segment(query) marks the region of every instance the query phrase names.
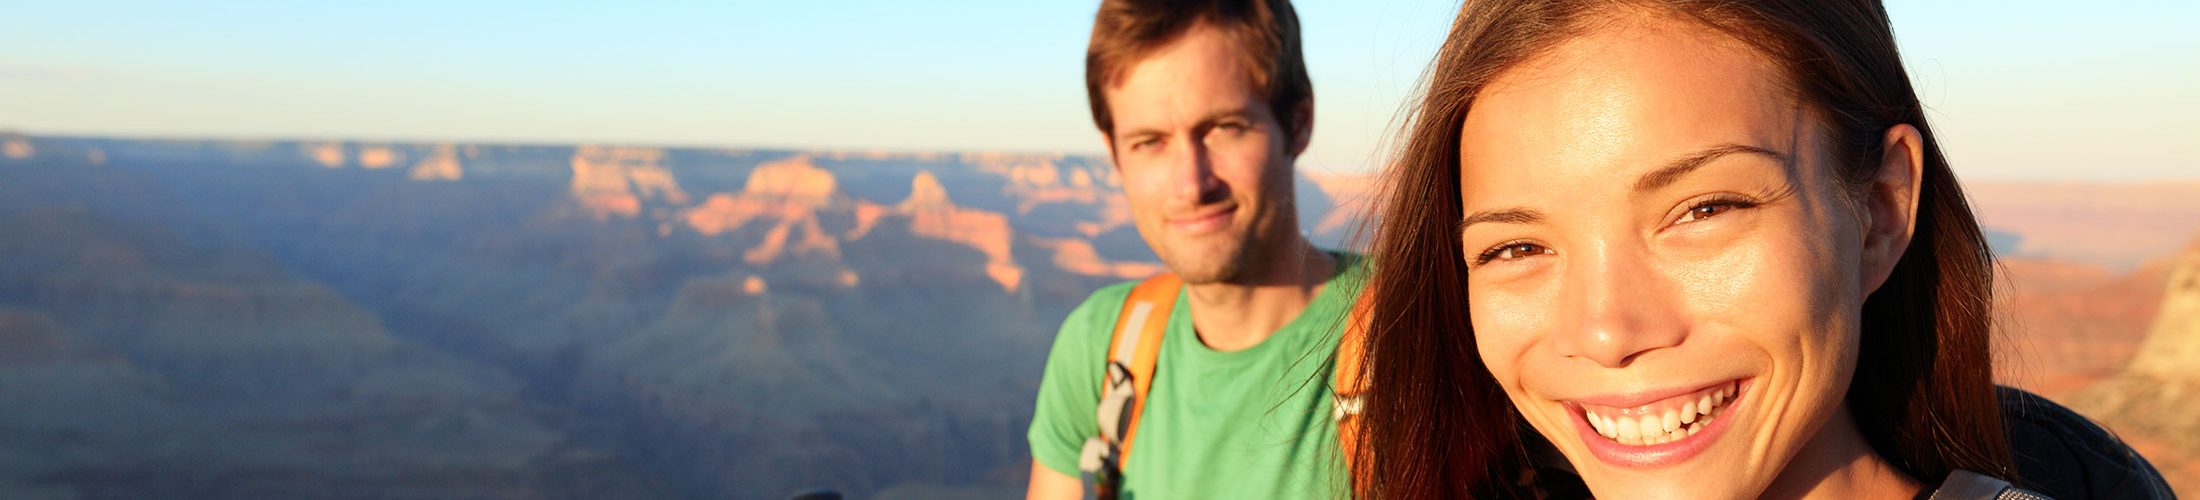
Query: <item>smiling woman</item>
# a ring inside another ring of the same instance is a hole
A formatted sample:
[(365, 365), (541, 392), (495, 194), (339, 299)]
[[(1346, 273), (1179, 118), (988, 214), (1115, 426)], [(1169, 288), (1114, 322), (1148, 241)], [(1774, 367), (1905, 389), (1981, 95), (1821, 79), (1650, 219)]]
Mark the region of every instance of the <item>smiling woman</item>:
[[(1904, 73), (1883, 7), (1868, 1), (1633, 1), (1494, 0), (1467, 2), (1441, 52), (1389, 183), (1375, 239), (1364, 369), (1369, 386), (1354, 487), (1366, 498), (1493, 496), (1565, 481), (1550, 469), (1571, 470), (1597, 496), (1688, 498), (1902, 498), (2036, 488), (2061, 497), (2127, 497), (2166, 493), (2146, 462), (2079, 417), (2051, 430), (2022, 415), (2069, 413), (2053, 403), (1994, 387), (1989, 353), (1992, 258)], [(2012, 453), (2013, 444), (2030, 452), (2037, 441), (2065, 442), (2097, 459), (2054, 463)], [(2056, 476), (2074, 468), (2104, 479), (2083, 485)]]

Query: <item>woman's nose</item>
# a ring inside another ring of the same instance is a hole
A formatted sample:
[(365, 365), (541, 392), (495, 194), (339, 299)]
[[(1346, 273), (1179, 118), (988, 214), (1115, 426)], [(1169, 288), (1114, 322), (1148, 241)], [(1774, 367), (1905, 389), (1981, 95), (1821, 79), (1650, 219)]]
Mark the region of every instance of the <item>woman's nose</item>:
[(1587, 252), (1574, 254), (1575, 260), (1568, 265), (1561, 317), (1566, 318), (1552, 340), (1557, 353), (1566, 357), (1587, 359), (1605, 367), (1615, 368), (1627, 366), (1648, 352), (1679, 345), (1688, 334), (1682, 308), (1686, 294), (1664, 273), (1659, 272), (1646, 250), (1637, 245), (1602, 245)]

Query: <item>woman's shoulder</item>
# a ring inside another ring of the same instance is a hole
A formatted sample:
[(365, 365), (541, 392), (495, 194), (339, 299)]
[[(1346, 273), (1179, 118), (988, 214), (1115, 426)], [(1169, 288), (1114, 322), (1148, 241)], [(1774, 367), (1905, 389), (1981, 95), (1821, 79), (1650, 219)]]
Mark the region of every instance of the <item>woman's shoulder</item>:
[(2083, 416), (2046, 398), (2016, 388), (2000, 387), (1998, 393), (2005, 430), (2009, 437), (2020, 475), (2019, 485), (2060, 499), (2113, 498), (2174, 498), (2161, 476), (2148, 461), (2112, 433)]

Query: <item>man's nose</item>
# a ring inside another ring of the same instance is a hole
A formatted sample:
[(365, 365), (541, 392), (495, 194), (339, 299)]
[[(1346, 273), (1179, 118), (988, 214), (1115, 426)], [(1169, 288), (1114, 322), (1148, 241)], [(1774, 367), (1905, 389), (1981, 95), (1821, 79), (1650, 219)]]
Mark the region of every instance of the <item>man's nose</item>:
[(1221, 182), (1214, 174), (1212, 152), (1201, 140), (1183, 141), (1183, 147), (1177, 148), (1170, 157), (1169, 192), (1172, 198), (1187, 206), (1204, 204), (1221, 186)]
[(1604, 244), (1574, 255), (1575, 260), (1568, 265), (1561, 315), (1566, 320), (1554, 335), (1553, 346), (1561, 356), (1586, 359), (1608, 368), (1625, 367), (1648, 352), (1680, 345), (1688, 335), (1681, 304), (1686, 298), (1669, 277), (1657, 270), (1646, 249), (1638, 244)]

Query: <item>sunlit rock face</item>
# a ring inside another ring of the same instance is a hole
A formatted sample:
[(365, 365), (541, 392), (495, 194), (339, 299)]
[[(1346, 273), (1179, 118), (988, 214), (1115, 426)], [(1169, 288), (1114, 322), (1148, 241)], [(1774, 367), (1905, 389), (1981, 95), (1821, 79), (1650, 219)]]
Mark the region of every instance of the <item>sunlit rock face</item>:
[(664, 151), (653, 148), (582, 146), (575, 151), (570, 159), (572, 195), (599, 218), (616, 216), (630, 218), (639, 216), (645, 203), (660, 203), (680, 206), (688, 203), (688, 196), (681, 188), (671, 173), (659, 165)]
[(0, 157), (16, 160), (28, 159), (36, 155), (36, 149), (26, 137), (18, 136), (0, 137)]
[(743, 192), (750, 195), (782, 201), (786, 203), (817, 208), (829, 204), (837, 192), (838, 182), (833, 173), (816, 166), (808, 156), (796, 156), (786, 159), (758, 165), (751, 174), (743, 188)]
[(2136, 444), (2171, 480), (2173, 489), (2186, 492), (2200, 487), (2200, 418), (2192, 417), (2200, 414), (2200, 359), (2200, 239), (2169, 260), (2157, 313), (2143, 343), (2139, 344), (2129, 366), (2122, 373), (2084, 389), (2071, 400), (2074, 406)]
[(2096, 264), (2037, 257), (2012, 257), (2000, 259), (1996, 282), (1995, 348), (1997, 380), (2053, 397), (2065, 397), (2096, 381), (2120, 373), (2137, 352), (2159, 307), (2168, 270), (2166, 262), (2158, 261), (2121, 274)]
[(1013, 234), (1006, 216), (998, 213), (957, 207), (933, 173), (928, 170), (919, 172), (913, 179), (910, 196), (897, 207), (900, 213), (910, 219), (910, 230), (917, 235), (956, 242), (971, 246), (987, 256), (986, 274), (1001, 284), (1004, 290), (1014, 291), (1020, 283), (1023, 271), (1014, 261), (1010, 253)]
[(450, 145), (443, 145), (436, 148), (432, 154), (414, 166), (407, 174), (410, 179), (418, 181), (453, 181), (463, 179), (463, 169), (457, 147)]

